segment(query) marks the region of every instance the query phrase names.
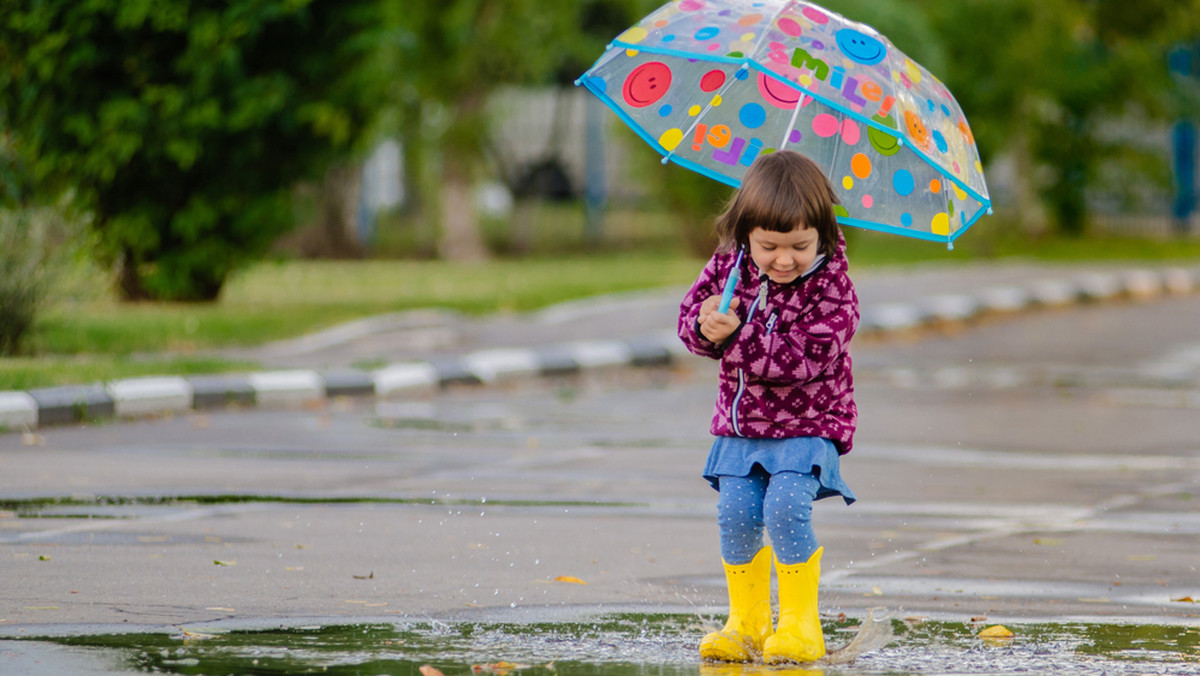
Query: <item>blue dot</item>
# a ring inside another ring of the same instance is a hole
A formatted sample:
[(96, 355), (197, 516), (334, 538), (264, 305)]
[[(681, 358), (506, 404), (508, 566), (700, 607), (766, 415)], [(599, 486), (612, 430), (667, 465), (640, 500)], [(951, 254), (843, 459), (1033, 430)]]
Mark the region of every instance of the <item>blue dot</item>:
[(749, 76), (749, 70), (744, 68), (738, 70), (735, 74), (735, 78), (739, 80), (746, 80)]
[(661, 117), (666, 117), (670, 115), (672, 111), (672, 106), (668, 104), (669, 105), (664, 105), (657, 111)]
[(697, 41), (705, 41), (715, 37), (719, 34), (720, 30), (718, 27), (713, 26), (709, 26), (699, 30), (695, 33), (694, 38)]
[(893, 186), (898, 195), (905, 196), (911, 195), (915, 188), (915, 181), (912, 174), (907, 169), (901, 169), (896, 171), (893, 177)]
[(762, 126), (766, 119), (766, 110), (759, 104), (752, 102), (744, 105), (739, 112), (739, 119), (744, 126), (750, 129), (756, 129)]
[(946, 139), (940, 131), (934, 130), (931, 135), (939, 151), (943, 153), (948, 152), (948, 144)]
[(604, 93), (606, 90), (606, 81), (598, 76), (590, 76), (586, 78), (585, 83), (589, 88), (598, 93)]
[(669, 35), (664, 35), (661, 39), (662, 42), (671, 42), (675, 40), (676, 36), (673, 34), (667, 34)]
[(943, 114), (948, 117), (951, 115), (951, 112), (947, 105), (943, 104), (942, 107)]
[(935, 112), (936, 108), (936, 106), (935, 102), (931, 99), (927, 99), (927, 106), (930, 112)]
[(913, 223), (913, 216), (909, 213), (902, 213), (901, 218), (901, 222), (904, 227), (911, 227)]

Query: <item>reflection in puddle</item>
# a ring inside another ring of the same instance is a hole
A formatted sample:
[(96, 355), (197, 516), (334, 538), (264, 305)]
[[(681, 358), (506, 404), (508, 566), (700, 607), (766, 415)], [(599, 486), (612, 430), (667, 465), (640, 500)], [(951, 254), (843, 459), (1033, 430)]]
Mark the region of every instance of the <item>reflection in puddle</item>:
[(696, 616), (627, 614), (606, 617), (596, 622), (539, 623), (535, 624), (422, 622), (393, 625), (317, 626), (261, 631), (226, 631), (209, 626), (181, 628), (173, 634), (123, 634), (42, 639), (61, 645), (119, 651), (129, 672), (193, 674), (419, 674), (421, 665), (431, 665), (448, 676), (482, 674), (544, 676), (573, 676), (577, 674), (739, 676), (743, 674), (818, 676), (869, 674), (934, 674), (1103, 673), (1112, 675), (1200, 673), (1200, 627), (1148, 625), (1081, 624), (1008, 625), (1016, 636), (1003, 641), (985, 641), (976, 636), (980, 626), (958, 622), (887, 619), (884, 633), (865, 631), (858, 620), (848, 619), (824, 624), (831, 649), (869, 633), (889, 639), (885, 645), (871, 644), (857, 657), (842, 651), (847, 663), (778, 667), (700, 663), (695, 649), (705, 628)]

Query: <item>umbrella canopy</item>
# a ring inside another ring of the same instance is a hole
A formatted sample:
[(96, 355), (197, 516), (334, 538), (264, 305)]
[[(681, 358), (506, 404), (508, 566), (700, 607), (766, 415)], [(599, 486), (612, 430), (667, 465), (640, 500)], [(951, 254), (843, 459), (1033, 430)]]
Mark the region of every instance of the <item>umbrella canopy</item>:
[(842, 201), (837, 218), (844, 224), (950, 243), (990, 209), (990, 200), (974, 138), (962, 110), (946, 86), (872, 28), (810, 3), (793, 0), (676, 0), (660, 7), (614, 40), (597, 62), (576, 82), (593, 92), (668, 160), (735, 187), (757, 156), (781, 149), (801, 151), (822, 166)]

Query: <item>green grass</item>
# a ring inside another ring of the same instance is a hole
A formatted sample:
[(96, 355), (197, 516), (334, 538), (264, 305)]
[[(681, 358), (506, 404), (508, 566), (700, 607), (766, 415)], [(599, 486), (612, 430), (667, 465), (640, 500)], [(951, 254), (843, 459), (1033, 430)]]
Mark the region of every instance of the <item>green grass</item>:
[[(683, 251), (668, 218), (609, 216), (605, 240), (590, 249), (582, 244), (582, 221), (567, 208), (538, 210), (533, 240), (542, 244), (528, 258), (503, 258), (479, 265), (407, 260), (262, 262), (231, 278), (219, 302), (211, 304), (119, 303), (106, 290), (107, 280), (94, 270), (78, 274), (68, 298), (44, 311), (26, 345), (27, 357), (0, 358), (0, 391), (148, 375), (205, 373), (254, 369), (254, 365), (213, 356), (213, 351), (294, 337), (369, 315), (417, 309), (438, 308), (473, 314), (528, 311), (568, 300), (609, 293), (689, 284), (704, 261)], [(935, 262), (967, 265), (977, 261), (1016, 258), (1054, 262), (1122, 261), (1143, 266), (1200, 261), (1200, 239), (1181, 240), (1101, 237), (1081, 239), (1050, 237), (1031, 240), (994, 219), (987, 219), (967, 233), (950, 252), (944, 245), (848, 228), (851, 260), (856, 269)], [(548, 235), (556, 226), (565, 228), (554, 237)]]

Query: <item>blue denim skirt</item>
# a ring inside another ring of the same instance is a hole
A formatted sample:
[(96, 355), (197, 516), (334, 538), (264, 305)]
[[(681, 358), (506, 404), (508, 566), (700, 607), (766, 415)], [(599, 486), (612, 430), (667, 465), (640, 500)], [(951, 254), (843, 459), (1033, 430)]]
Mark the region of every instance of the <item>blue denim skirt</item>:
[(749, 476), (757, 464), (770, 474), (787, 471), (815, 475), (820, 485), (816, 500), (840, 495), (848, 505), (858, 500), (840, 475), (840, 458), (835, 445), (827, 439), (816, 437), (800, 437), (784, 439), (756, 439), (720, 436), (716, 438), (711, 448), (703, 475), (718, 492), (720, 476)]

